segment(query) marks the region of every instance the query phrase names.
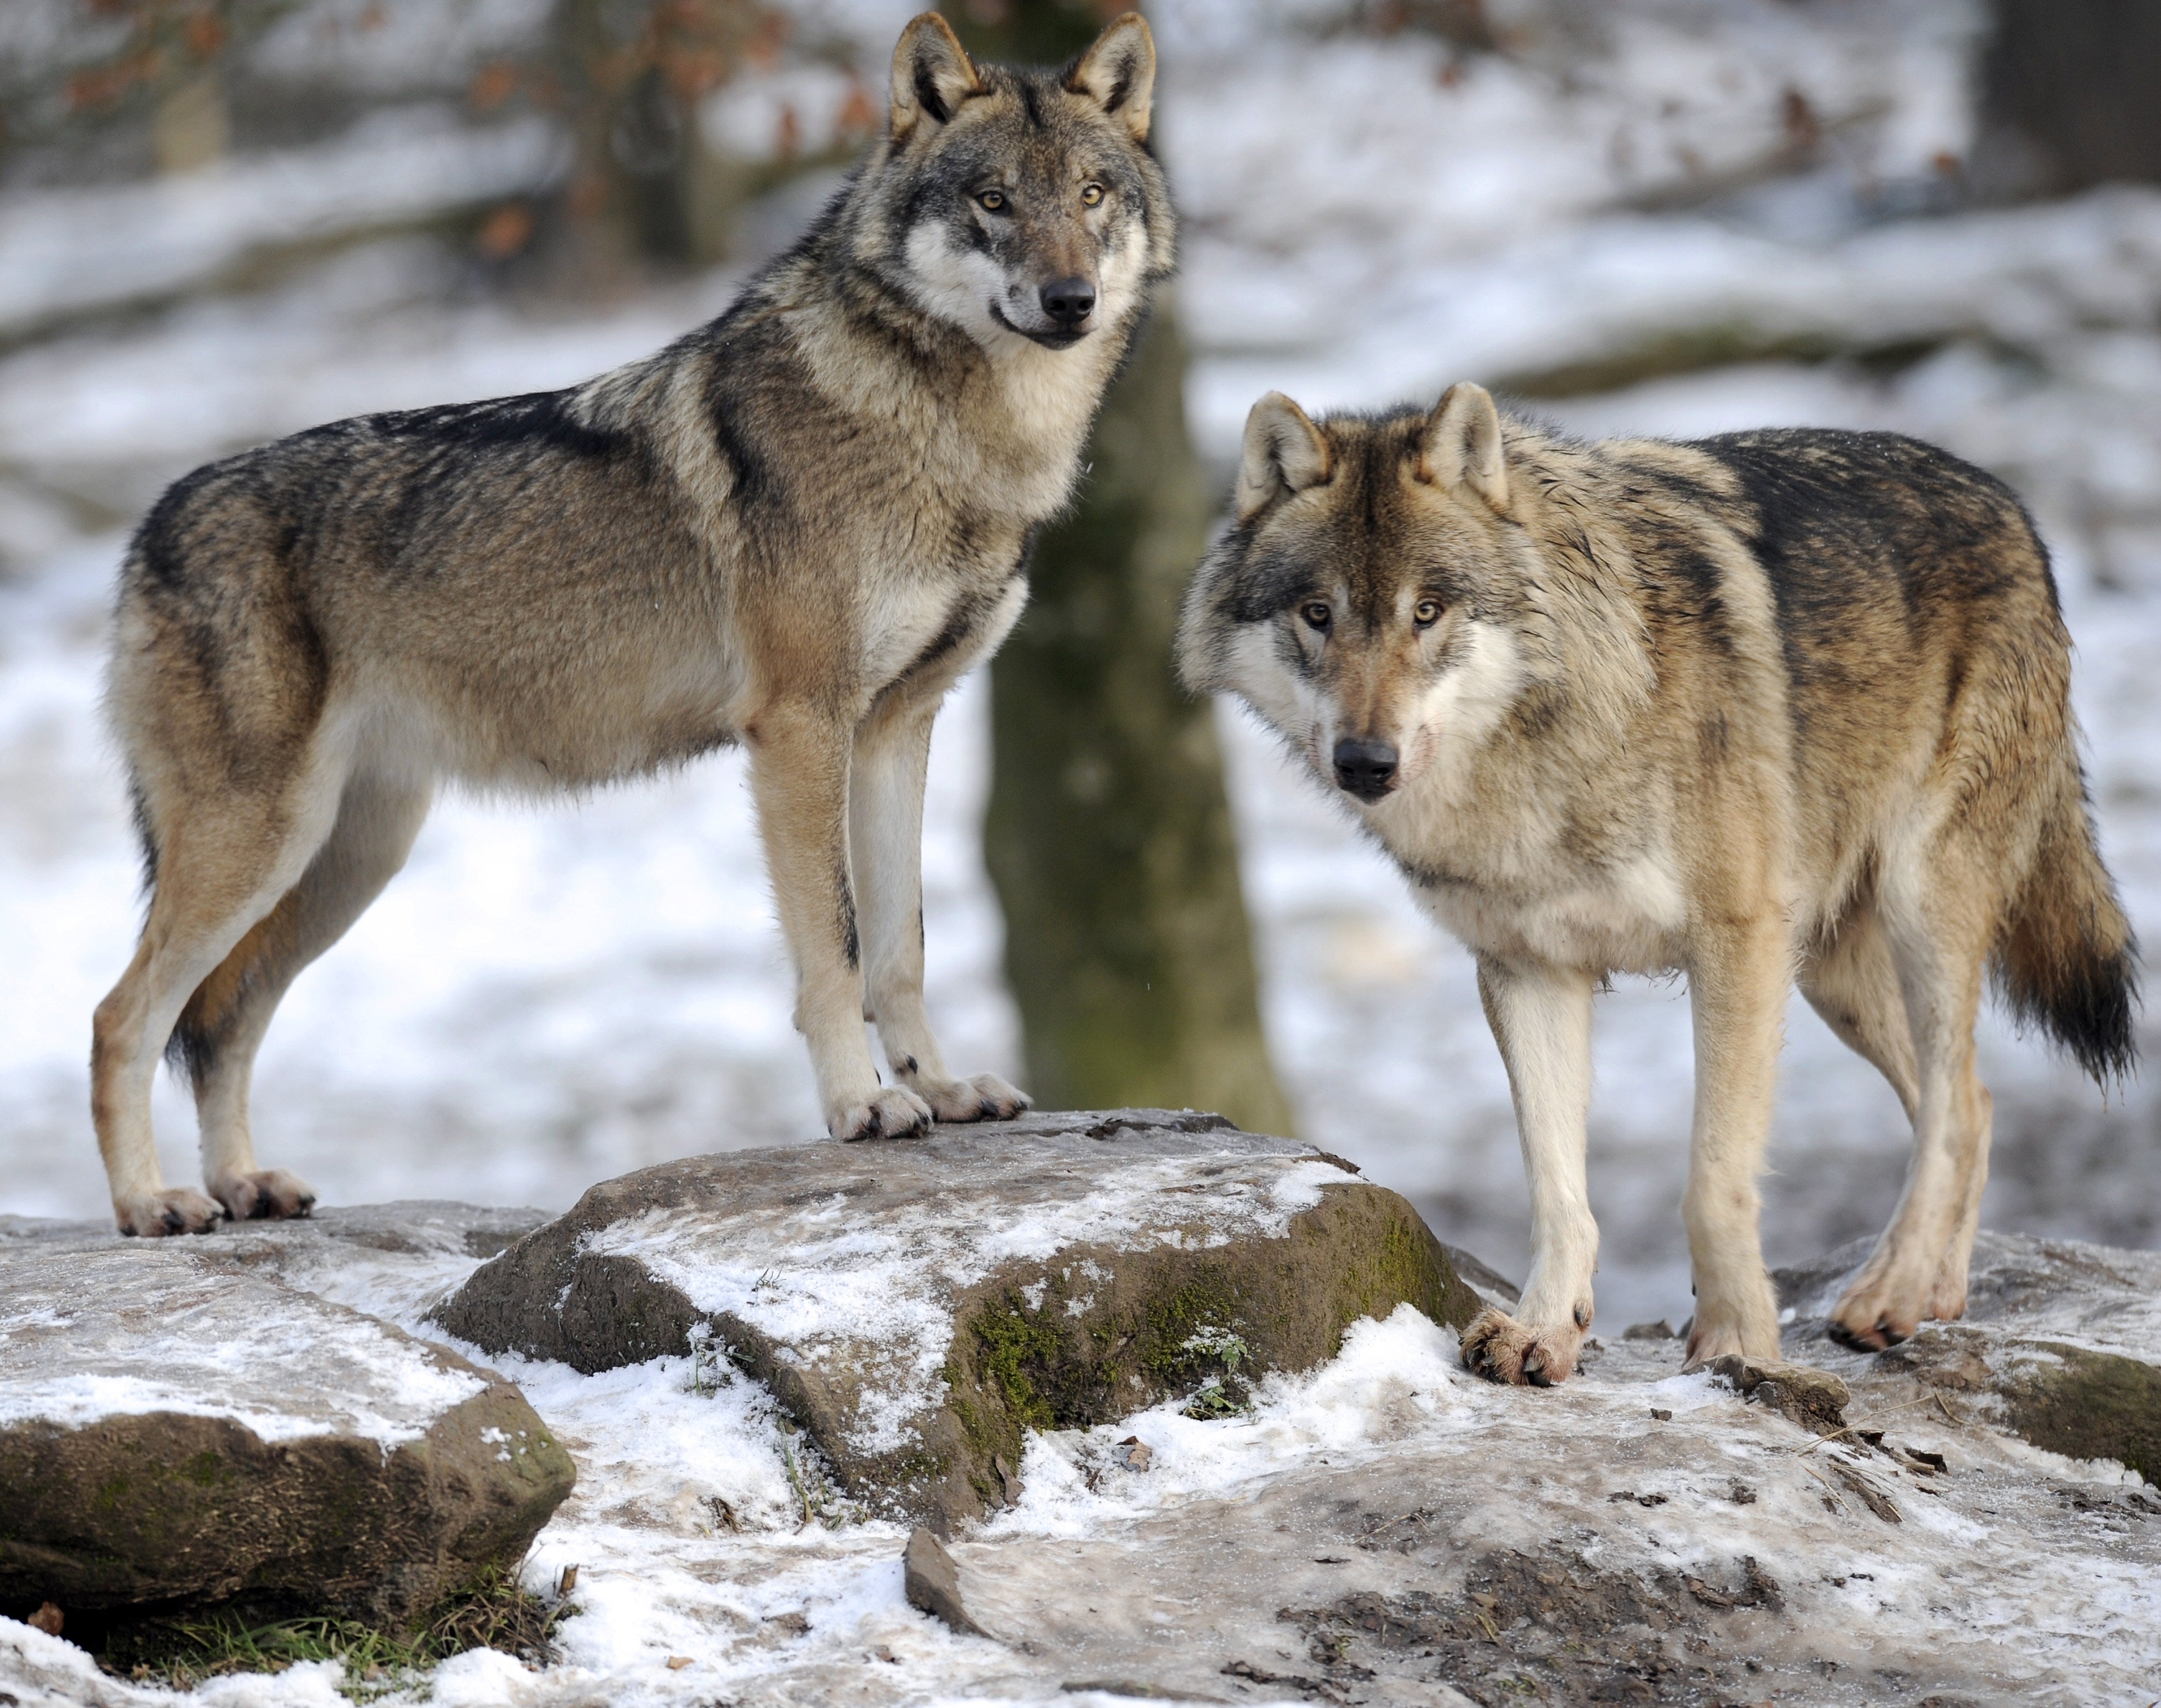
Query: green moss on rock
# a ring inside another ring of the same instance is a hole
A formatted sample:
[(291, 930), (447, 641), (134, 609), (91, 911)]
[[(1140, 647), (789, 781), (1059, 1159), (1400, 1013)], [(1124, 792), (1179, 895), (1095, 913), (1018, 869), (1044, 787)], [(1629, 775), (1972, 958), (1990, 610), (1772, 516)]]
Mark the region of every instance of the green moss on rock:
[(2070, 1457), (2115, 1459), (2152, 1481), (2161, 1480), (2161, 1368), (2127, 1357), (2058, 1343), (2019, 1342), (2021, 1357), (2000, 1388), (2007, 1420), (2028, 1442)]

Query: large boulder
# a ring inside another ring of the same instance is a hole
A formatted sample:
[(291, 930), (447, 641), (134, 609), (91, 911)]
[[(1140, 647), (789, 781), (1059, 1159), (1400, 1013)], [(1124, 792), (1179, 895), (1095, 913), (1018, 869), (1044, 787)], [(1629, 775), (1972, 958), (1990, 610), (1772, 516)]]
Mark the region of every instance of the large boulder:
[(348, 1611), (393, 1622), (425, 1608), (490, 1565), (516, 1560), (573, 1484), (571, 1461), (517, 1389), (493, 1374), (359, 1311), (283, 1284), (262, 1259), (326, 1234), (135, 1243), (18, 1222), (0, 1240), (0, 1612), (19, 1612), (50, 1600), (65, 1609), (241, 1604)]
[(1101, 1424), (1187, 1391), (1202, 1409), (1235, 1409), (1246, 1377), (1269, 1370), (1307, 1370), (1335, 1355), (1347, 1325), (1409, 1303), (1438, 1322), (1461, 1327), (1480, 1304), (1409, 1204), (1338, 1159), (1292, 1141), (1241, 1133), (1218, 1117), (1125, 1110), (946, 1128), (919, 1141), (736, 1152), (671, 1162), (606, 1183), (482, 1268), (434, 1316), (445, 1330), (482, 1349), (562, 1361), (590, 1373), (707, 1346), (767, 1383), (823, 1452), (840, 1484), (872, 1512), (949, 1528), (1008, 1501), (1026, 1430)]
[(1825, 1332), (1828, 1315), (1872, 1248), (1872, 1241), (1860, 1240), (1773, 1277), (1780, 1297), (1796, 1314), (1783, 1336), (1786, 1356), (1837, 1372), (1872, 1409), (1922, 1403), (1978, 1418), (2071, 1458), (2117, 1460), (2153, 1481), (2161, 1481), (2161, 1252), (2142, 1252), (2023, 1235), (1982, 1232), (1972, 1255), (1966, 1315), (1955, 1323), (1925, 1323), (1910, 1340), (1877, 1356), (1840, 1348)]

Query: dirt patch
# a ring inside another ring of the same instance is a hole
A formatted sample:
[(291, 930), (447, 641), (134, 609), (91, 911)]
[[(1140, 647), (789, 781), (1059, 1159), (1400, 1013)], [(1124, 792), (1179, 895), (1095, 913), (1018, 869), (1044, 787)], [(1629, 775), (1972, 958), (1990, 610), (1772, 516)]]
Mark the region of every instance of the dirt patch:
[(1393, 1677), (1449, 1684), (1487, 1708), (1528, 1700), (1561, 1703), (1708, 1703), (1741, 1696), (1765, 1680), (1731, 1628), (1741, 1614), (1782, 1611), (1781, 1586), (1751, 1557), (1711, 1579), (1666, 1570), (1643, 1575), (1599, 1570), (1573, 1551), (1553, 1549), (1536, 1554), (1492, 1552), (1472, 1563), (1459, 1595), (1353, 1593), (1321, 1608), (1284, 1608), (1277, 1617), (1305, 1638), (1307, 1666), (1271, 1680), (1315, 1700), (1353, 1701), (1376, 1678)]

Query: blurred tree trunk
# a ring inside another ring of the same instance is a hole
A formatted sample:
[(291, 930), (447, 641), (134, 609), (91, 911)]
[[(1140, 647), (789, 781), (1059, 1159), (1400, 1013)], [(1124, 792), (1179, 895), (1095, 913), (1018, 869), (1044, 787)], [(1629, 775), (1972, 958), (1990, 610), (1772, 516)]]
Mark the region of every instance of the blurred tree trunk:
[(742, 193), (742, 174), (714, 156), (702, 138), (696, 113), (700, 101), (747, 62), (765, 61), (776, 53), (786, 18), (763, 0), (553, 0), (551, 58), (569, 117), (575, 160), (566, 195), (561, 258), (573, 286), (603, 287), (643, 264), (686, 265), (721, 259), (733, 214)]
[(600, 289), (624, 277), (642, 260), (678, 261), (687, 258), (684, 185), (689, 148), (695, 136), (693, 116), (682, 109), (654, 67), (636, 63), (643, 10), (607, 0), (555, 0), (553, 18), (555, 57), (570, 122), (575, 161), (566, 195), (563, 261), (574, 288)]
[[(1105, 404), (1075, 510), (1043, 535), (1033, 554), (1031, 605), (992, 665), (993, 776), (985, 833), (987, 861), (1006, 916), (1006, 969), (1024, 1023), (1028, 1087), (1044, 1107), (1191, 1107), (1219, 1111), (1251, 1129), (1289, 1133), (1291, 1116), (1269, 1061), (1258, 1013), (1258, 983), (1212, 709), (1185, 698), (1173, 679), (1171, 653), (1179, 592), (1205, 547), (1212, 499), (1187, 431), (1182, 395), (1185, 362), (1172, 303), (1164, 300)], [(1058, 63), (1080, 49), (1117, 10), (1088, 0), (975, 0), (950, 10), (966, 45), (992, 60)]]
[(2161, 6), (2150, 0), (1992, 0), (1994, 32), (1984, 61), (1984, 117), (1999, 164), (1995, 174), (2002, 189), (2029, 194), (2066, 193), (2110, 180), (2161, 181)]
[(193, 73), (158, 97), (152, 117), (153, 154), (159, 174), (171, 176), (198, 171), (217, 163), (228, 151), (230, 126), (229, 114), (217, 66), (212, 63)]

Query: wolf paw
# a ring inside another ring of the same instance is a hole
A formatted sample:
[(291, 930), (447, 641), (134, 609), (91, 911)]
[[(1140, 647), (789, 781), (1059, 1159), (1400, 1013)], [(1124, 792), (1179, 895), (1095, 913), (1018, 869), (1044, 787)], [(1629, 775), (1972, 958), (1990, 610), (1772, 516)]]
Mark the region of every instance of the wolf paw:
[(1573, 1372), (1585, 1330), (1573, 1324), (1560, 1327), (1534, 1327), (1521, 1324), (1493, 1307), (1481, 1310), (1461, 1334), (1461, 1362), (1473, 1372), (1495, 1382), (1517, 1385), (1551, 1386), (1564, 1380)]
[(1737, 1355), (1756, 1360), (1778, 1359), (1780, 1349), (1777, 1296), (1768, 1276), (1759, 1273), (1752, 1279), (1732, 1276), (1722, 1284), (1714, 1277), (1700, 1275), (1696, 1281), (1697, 1308), (1687, 1329), (1683, 1369), (1691, 1372), (1723, 1357)]
[(893, 1086), (879, 1088), (862, 1102), (844, 1106), (828, 1116), (828, 1130), (834, 1138), (846, 1142), (917, 1137), (925, 1132), (934, 1119), (930, 1106), (914, 1092), (903, 1086)]
[(938, 1084), (915, 1081), (913, 1087), (929, 1104), (935, 1120), (943, 1123), (1012, 1119), (1031, 1106), (1032, 1099), (995, 1075), (985, 1074)]
[[(1846, 1290), (1825, 1325), (1829, 1338), (1853, 1351), (1880, 1352), (1911, 1337), (1931, 1311), (1934, 1297), (1938, 1289), (1940, 1264), (1917, 1274), (1911, 1261), (1895, 1250), (1874, 1257)], [(1957, 1303), (1963, 1312), (1963, 1288)]]
[(1700, 1309), (1689, 1330), (1683, 1365), (1684, 1372), (1691, 1372), (1731, 1354), (1759, 1359), (1776, 1359), (1779, 1354), (1779, 1338), (1774, 1321), (1768, 1332), (1760, 1329), (1752, 1331), (1738, 1320), (1716, 1321)]
[(124, 1236), (150, 1237), (204, 1232), (225, 1218), (226, 1211), (216, 1200), (190, 1188), (176, 1188), (135, 1197), (115, 1207), (118, 1230)]
[(1879, 1284), (1871, 1284), (1866, 1274), (1844, 1294), (1826, 1325), (1826, 1335), (1838, 1344), (1856, 1351), (1881, 1352), (1908, 1339), (1918, 1329), (1923, 1313), (1919, 1305), (1898, 1297), (1898, 1290)]
[(208, 1182), (212, 1195), (223, 1205), (226, 1214), (234, 1220), (305, 1218), (316, 1201), (314, 1190), (298, 1176), (281, 1169), (219, 1177)]

